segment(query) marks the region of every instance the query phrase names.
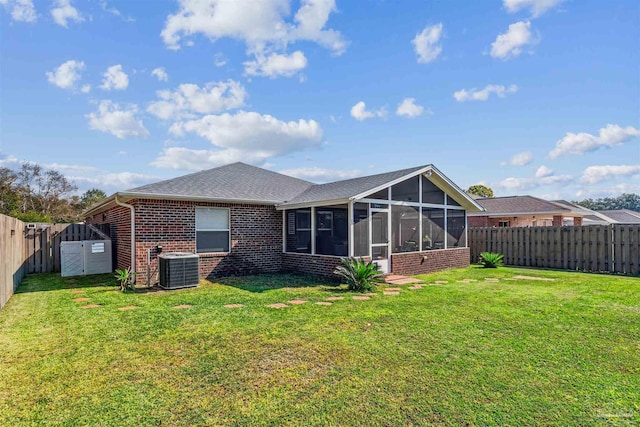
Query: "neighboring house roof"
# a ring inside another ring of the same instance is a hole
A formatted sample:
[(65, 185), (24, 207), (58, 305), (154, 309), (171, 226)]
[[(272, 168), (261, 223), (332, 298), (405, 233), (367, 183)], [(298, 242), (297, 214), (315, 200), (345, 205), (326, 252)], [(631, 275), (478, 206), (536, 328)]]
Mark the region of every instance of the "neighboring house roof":
[(313, 183), (257, 167), (239, 162), (171, 179), (134, 188), (123, 192), (128, 196), (133, 196), (137, 194), (165, 196), (174, 196), (226, 200), (254, 201), (278, 203), (293, 198), (315, 184)]
[(571, 209), (562, 206), (558, 204), (535, 197), (526, 195), (527, 196), (513, 196), (489, 198), (484, 198), (476, 199), (476, 202), (482, 206), (486, 212), (471, 214), (469, 215), (482, 216), (487, 215), (491, 216), (502, 215), (521, 215), (552, 214), (565, 215), (571, 213)]
[(479, 211), (483, 208), (432, 165), (422, 166), (325, 184), (316, 184), (239, 162), (119, 192), (113, 195), (84, 212), (85, 217), (94, 215), (120, 202), (137, 198), (175, 199), (180, 200), (200, 200), (243, 203), (270, 204), (282, 209), (303, 205), (310, 206), (317, 202), (344, 203), (350, 200), (362, 197), (379, 189), (424, 173), (429, 176), (431, 181), (464, 207), (471, 211)]
[(640, 224), (640, 213), (626, 209), (622, 209), (620, 210), (610, 210), (594, 211), (597, 213), (605, 216), (612, 219), (617, 223), (624, 224)]

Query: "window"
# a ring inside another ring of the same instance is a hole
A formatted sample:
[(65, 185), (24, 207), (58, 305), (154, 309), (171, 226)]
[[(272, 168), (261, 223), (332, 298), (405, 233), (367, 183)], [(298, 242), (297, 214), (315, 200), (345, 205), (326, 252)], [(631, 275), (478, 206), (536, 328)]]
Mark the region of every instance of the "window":
[(426, 177), (422, 176), (422, 203), (427, 203), (440, 205), (444, 204), (445, 196), (444, 192), (441, 190)]
[(308, 209), (304, 210), (295, 210), (287, 211), (286, 219), (287, 221), (287, 234), (286, 251), (288, 252), (311, 253), (311, 211)]
[(333, 231), (333, 211), (317, 211), (317, 231)]
[(224, 208), (196, 208), (195, 212), (196, 242), (196, 253), (217, 252), (230, 252), (230, 246), (229, 210)]
[(419, 208), (406, 206), (398, 206), (394, 205), (391, 209), (392, 215), (392, 253), (409, 252), (420, 251), (420, 244), (419, 223), (420, 219)]
[(419, 177), (413, 177), (397, 184), (392, 186), (392, 195), (391, 199), (395, 201), (399, 201), (419, 203)]
[[(499, 227), (510, 227), (510, 221), (506, 220), (508, 221), (499, 221), (498, 224)], [(535, 226), (535, 222), (534, 220), (534, 224)]]
[(316, 228), (315, 233), (315, 253), (323, 255), (344, 256), (348, 256), (348, 213), (346, 208), (338, 207), (328, 207), (319, 207), (315, 209), (316, 220), (315, 224)]
[(444, 240), (445, 236), (444, 229), (444, 209), (436, 208), (430, 208), (422, 207), (422, 250), (444, 249)]
[(447, 212), (447, 248), (462, 247), (466, 247), (465, 218), (465, 210), (453, 210), (449, 209)]

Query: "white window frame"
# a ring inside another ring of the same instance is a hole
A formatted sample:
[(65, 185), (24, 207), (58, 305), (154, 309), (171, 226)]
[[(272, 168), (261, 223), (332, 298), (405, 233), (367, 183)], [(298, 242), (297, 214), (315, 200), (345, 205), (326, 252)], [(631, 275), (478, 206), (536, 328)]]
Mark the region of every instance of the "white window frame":
[[(195, 241), (195, 254), (229, 254), (231, 251), (231, 228), (230, 209), (221, 207), (210, 207), (203, 206), (195, 208), (194, 217)], [(202, 232), (213, 231), (226, 231), (228, 234), (228, 246), (229, 250), (220, 252), (199, 252), (197, 243), (198, 237), (198, 232)], [(203, 210), (223, 210), (227, 212), (227, 216), (228, 228), (224, 229), (197, 229), (196, 213), (198, 209)]]

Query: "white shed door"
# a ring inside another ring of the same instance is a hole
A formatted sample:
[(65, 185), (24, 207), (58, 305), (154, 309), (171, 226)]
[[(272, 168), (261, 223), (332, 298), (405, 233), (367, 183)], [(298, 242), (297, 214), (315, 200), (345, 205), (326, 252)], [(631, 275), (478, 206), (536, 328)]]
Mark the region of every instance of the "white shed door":
[(83, 242), (61, 242), (60, 246), (61, 258), (61, 277), (78, 276), (84, 274), (83, 267)]

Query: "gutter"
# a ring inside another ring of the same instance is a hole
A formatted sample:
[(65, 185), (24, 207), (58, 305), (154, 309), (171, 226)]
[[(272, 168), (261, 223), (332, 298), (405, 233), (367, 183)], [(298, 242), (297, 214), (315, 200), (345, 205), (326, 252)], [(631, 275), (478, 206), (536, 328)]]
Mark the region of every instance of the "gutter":
[(118, 200), (118, 194), (116, 194), (114, 199), (116, 204), (123, 207), (130, 209), (131, 215), (131, 266), (132, 280), (135, 280), (136, 262), (135, 237), (135, 209), (133, 205), (122, 202)]

